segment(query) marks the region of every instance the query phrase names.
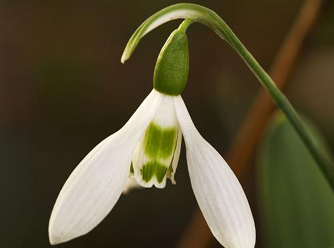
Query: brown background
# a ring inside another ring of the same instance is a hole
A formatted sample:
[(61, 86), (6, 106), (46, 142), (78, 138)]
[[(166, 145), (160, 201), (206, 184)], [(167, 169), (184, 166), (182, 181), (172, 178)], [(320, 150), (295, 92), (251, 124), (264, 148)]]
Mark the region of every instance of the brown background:
[[(120, 128), (132, 114), (152, 88), (152, 79), (154, 64), (160, 49), (171, 31), (177, 27), (180, 21), (169, 23), (152, 32), (143, 39), (130, 60), (124, 66), (120, 62), (121, 54), (132, 32), (150, 15), (164, 7), (178, 1), (159, 1), (153, 0), (41, 1), (0, 0), (0, 130), (1, 202), (0, 247), (9, 248), (49, 247), (47, 229), (49, 217), (55, 200), (64, 182), (81, 159), (100, 141)], [(196, 23), (188, 29), (190, 52), (190, 74), (188, 84), (183, 94), (184, 99), (196, 125), (204, 137), (223, 155), (226, 150), (260, 86), (256, 79), (233, 50), (210, 30)], [(104, 221), (89, 234), (58, 247), (175, 247), (191, 217), (196, 204), (190, 185), (183, 148), (176, 178), (177, 185), (173, 186), (169, 183), (164, 190), (153, 189), (139, 190), (122, 197), (116, 206)], [(286, 93), (300, 111), (314, 120), (320, 127), (333, 148), (334, 144), (334, 5), (327, 3), (316, 26), (308, 39)], [(226, 21), (264, 68), (268, 69), (303, 1), (279, 0), (241, 0), (233, 1), (209, 0), (205, 1), (192, 1), (213, 9)], [(256, 214), (256, 201), (251, 170), (244, 186)], [(219, 247), (218, 243), (213, 243), (211, 247)]]

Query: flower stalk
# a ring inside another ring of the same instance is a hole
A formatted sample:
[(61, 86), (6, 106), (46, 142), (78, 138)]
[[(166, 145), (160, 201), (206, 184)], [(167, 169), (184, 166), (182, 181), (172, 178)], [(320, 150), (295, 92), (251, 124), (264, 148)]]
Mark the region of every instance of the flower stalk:
[(311, 154), (333, 190), (334, 190), (334, 170), (329, 160), (324, 154), (309, 131), (301, 121), (296, 111), (284, 94), (279, 89), (271, 78), (259, 64), (256, 60), (241, 42), (226, 23), (213, 11), (205, 7), (194, 4), (180, 3), (165, 8), (156, 13), (143, 22), (139, 28), (135, 32), (130, 39), (122, 55), (121, 62), (124, 63), (131, 56), (142, 37), (155, 28), (166, 22), (177, 19), (187, 19), (187, 27), (193, 22), (198, 22), (207, 26), (213, 30), (217, 35), (223, 39), (237, 52), (270, 95), (276, 106), (283, 112), (287, 119), (292, 125), (301, 138)]

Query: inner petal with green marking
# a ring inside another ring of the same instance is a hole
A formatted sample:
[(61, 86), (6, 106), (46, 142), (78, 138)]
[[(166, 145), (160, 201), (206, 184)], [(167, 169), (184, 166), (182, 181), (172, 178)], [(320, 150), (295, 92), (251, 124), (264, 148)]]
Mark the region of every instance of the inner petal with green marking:
[(132, 175), (141, 186), (148, 187), (156, 186), (158, 188), (163, 188), (166, 184), (166, 178), (169, 176), (174, 184), (174, 176), (180, 152), (181, 138), (182, 135), (177, 121), (175, 113), (173, 97), (169, 96), (165, 96), (154, 118), (147, 128), (145, 133), (136, 148), (132, 162), (130, 177)]

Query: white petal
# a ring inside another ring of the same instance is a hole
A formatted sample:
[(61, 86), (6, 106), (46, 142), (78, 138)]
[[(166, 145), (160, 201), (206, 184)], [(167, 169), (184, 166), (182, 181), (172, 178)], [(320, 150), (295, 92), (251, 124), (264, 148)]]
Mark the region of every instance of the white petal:
[(179, 130), (179, 126), (176, 117), (174, 103), (174, 99), (172, 96), (164, 95), (159, 107), (152, 121), (148, 127), (145, 134), (137, 145), (134, 153), (133, 160), (134, 176), (139, 185), (147, 188), (154, 186), (158, 188), (164, 188), (166, 184), (167, 173), (172, 163), (176, 149)]
[(175, 102), (177, 117), (183, 133), (187, 150), (187, 159), (191, 182), (195, 196), (202, 212), (213, 234), (222, 245), (227, 248), (253, 248), (255, 245), (255, 226), (251, 211), (246, 197), (240, 184), (230, 168), (220, 155), (208, 142), (204, 140), (195, 127), (181, 97), (177, 95)]
[(107, 138), (95, 147), (82, 161), (71, 174), (62, 189), (58, 197), (52, 212), (49, 224), (49, 236), (51, 244), (55, 244), (67, 241), (87, 233), (103, 220), (106, 215), (110, 212), (120, 196), (123, 190), (129, 175), (132, 156), (137, 143), (143, 134), (147, 126), (154, 116), (163, 95), (153, 90), (122, 129)]

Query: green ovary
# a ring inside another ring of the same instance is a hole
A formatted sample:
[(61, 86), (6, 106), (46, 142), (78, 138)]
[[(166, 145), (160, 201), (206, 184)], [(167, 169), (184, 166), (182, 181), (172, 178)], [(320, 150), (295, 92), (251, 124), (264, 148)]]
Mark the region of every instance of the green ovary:
[(178, 131), (177, 127), (173, 128), (163, 128), (156, 124), (151, 122), (145, 134), (143, 146), (145, 156), (147, 157), (147, 161), (140, 170), (142, 177), (143, 181), (148, 182), (155, 176), (158, 182), (161, 183), (164, 179), (166, 175), (167, 171), (171, 164), (176, 145), (177, 139), (177, 135)]

